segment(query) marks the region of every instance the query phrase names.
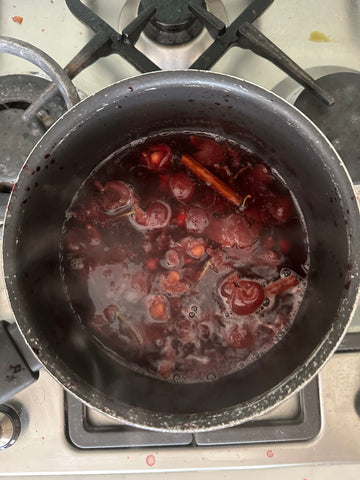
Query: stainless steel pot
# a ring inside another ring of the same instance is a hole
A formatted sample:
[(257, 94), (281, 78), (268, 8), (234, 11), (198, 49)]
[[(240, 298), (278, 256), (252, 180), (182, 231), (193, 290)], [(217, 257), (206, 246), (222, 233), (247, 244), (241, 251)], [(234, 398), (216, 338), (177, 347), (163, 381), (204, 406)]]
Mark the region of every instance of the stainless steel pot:
[[(251, 419), (276, 406), (307, 383), (318, 371), (337, 347), (351, 319), (359, 288), (359, 252), (354, 241), (359, 237), (360, 217), (353, 187), (344, 165), (327, 139), (303, 114), (277, 96), (257, 86), (233, 77), (200, 71), (165, 71), (142, 75), (112, 85), (81, 102), (64, 115), (45, 135), (31, 153), (20, 174), (9, 204), (4, 229), (4, 270), (10, 301), (19, 327), (25, 340), (47, 370), (67, 389), (89, 405), (130, 424), (163, 431), (198, 431), (228, 427)], [(75, 319), (64, 294), (59, 270), (59, 242), (65, 213), (75, 193), (92, 170), (113, 151), (135, 139), (165, 130), (178, 131), (192, 130), (220, 134), (238, 141), (245, 137), (256, 144), (266, 162), (277, 170), (294, 194), (302, 210), (309, 234), (311, 264), (305, 296), (290, 333), (266, 354), (244, 369), (213, 382), (193, 384), (175, 384), (140, 375), (122, 366), (97, 346)]]

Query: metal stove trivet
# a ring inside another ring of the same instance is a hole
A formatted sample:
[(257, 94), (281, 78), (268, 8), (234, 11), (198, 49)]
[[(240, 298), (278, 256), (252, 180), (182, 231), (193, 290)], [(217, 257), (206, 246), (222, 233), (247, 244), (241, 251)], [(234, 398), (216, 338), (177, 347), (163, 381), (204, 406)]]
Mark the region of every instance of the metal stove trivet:
[(67, 393), (65, 394), (66, 424), (66, 431), (69, 441), (78, 448), (88, 449), (95, 448), (118, 448), (156, 446), (176, 446), (185, 445), (200, 446), (278, 442), (311, 440), (319, 434), (321, 427), (321, 418), (318, 379), (316, 376), (298, 395), (298, 407), (287, 419), (256, 420), (234, 427), (212, 432), (204, 432), (192, 434), (188, 433), (164, 433), (135, 428), (119, 423), (112, 426), (93, 424), (89, 415), (89, 409), (73, 396)]

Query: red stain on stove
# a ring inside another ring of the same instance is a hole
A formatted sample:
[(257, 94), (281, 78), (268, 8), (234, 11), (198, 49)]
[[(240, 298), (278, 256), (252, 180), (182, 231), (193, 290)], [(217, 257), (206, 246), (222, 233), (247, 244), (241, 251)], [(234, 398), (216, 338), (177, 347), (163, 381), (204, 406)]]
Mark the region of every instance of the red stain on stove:
[(266, 455), (270, 458), (271, 458), (275, 455), (274, 454), (273, 450), (268, 450), (266, 453)]
[(128, 461), (130, 458), (128, 455), (127, 457)]
[(41, 437), (43, 441), (45, 438), (44, 436)]
[(42, 27), (41, 32), (44, 32), (46, 30), (43, 28)]
[(155, 457), (154, 455), (149, 455), (146, 457), (146, 461), (147, 465), (151, 467), (155, 465), (156, 462)]
[(12, 18), (13, 22), (20, 24), (22, 24), (23, 20), (23, 17), (19, 16), (13, 16)]
[(133, 88), (133, 87), (129, 86), (128, 88), (132, 93), (134, 89)]

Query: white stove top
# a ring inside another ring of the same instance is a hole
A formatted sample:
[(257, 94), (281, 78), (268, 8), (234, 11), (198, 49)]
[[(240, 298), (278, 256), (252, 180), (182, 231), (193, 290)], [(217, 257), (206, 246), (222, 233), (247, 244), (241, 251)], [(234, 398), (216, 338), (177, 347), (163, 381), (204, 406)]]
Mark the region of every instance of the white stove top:
[[(320, 433), (311, 441), (273, 444), (257, 444), (234, 446), (197, 446), (91, 450), (86, 451), (75, 448), (65, 439), (64, 410), (64, 398), (62, 388), (45, 372), (41, 372), (39, 381), (16, 396), (14, 401), (22, 410), (22, 433), (13, 447), (0, 452), (0, 478), (17, 478), (28, 476), (57, 479), (66, 475), (70, 478), (98, 478), (135, 479), (147, 473), (146, 478), (187, 479), (225, 479), (246, 478), (310, 480), (332, 478), (358, 479), (360, 475), (360, 419), (354, 407), (355, 397), (360, 388), (360, 353), (337, 353), (320, 373), (320, 390), (322, 421)], [(304, 0), (275, 0), (274, 4), (254, 24), (297, 63), (317, 78), (328, 73), (351, 70), (360, 71), (360, 2), (343, 0), (335, 2)], [(68, 10), (63, 0), (43, 0), (36, 2), (25, 0), (2, 0), (0, 6), (0, 35), (22, 39), (45, 51), (64, 67), (94, 34), (80, 23)], [(233, 47), (212, 69), (241, 77), (288, 97), (301, 89), (279, 69), (251, 52)], [(119, 57), (114, 55), (96, 62), (73, 81), (83, 97), (113, 82), (139, 73)], [(185, 47), (157, 47), (142, 35), (137, 46), (162, 68), (187, 68), (210, 42), (210, 36), (205, 33)], [(115, 29), (124, 27), (137, 8), (138, 0), (88, 0), (84, 2)], [(245, 0), (207, 0), (208, 8), (228, 24), (250, 3)], [(5, 54), (0, 54), (0, 75), (15, 73), (32, 73), (39, 75), (38, 69), (25, 61)], [(0, 318), (12, 321), (12, 316), (0, 278)], [(285, 415), (296, 407), (296, 400), (290, 399), (274, 416)], [(327, 37), (327, 42), (315, 42), (308, 39), (313, 31), (319, 31)], [(351, 331), (360, 331), (360, 314), (358, 313), (351, 327)], [(13, 16), (24, 17), (21, 24), (12, 21)]]

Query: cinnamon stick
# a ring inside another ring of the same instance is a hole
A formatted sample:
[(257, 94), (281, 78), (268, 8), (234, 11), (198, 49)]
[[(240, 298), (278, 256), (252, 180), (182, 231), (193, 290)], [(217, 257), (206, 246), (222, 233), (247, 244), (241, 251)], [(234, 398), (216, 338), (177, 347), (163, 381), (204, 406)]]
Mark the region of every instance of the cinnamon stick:
[(237, 206), (241, 205), (243, 200), (242, 197), (229, 186), (224, 182), (218, 178), (199, 162), (186, 154), (181, 157), (181, 163), (196, 176), (203, 181), (214, 190), (225, 198), (230, 202)]
[(265, 287), (265, 294), (269, 294), (276, 295), (281, 293), (299, 284), (299, 280), (293, 275), (289, 275), (291, 276), (281, 278), (271, 283)]

